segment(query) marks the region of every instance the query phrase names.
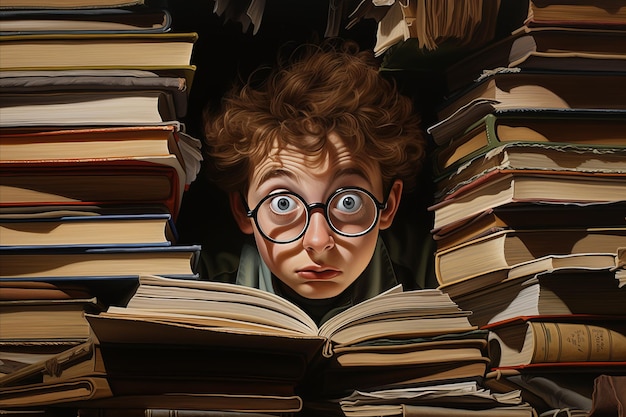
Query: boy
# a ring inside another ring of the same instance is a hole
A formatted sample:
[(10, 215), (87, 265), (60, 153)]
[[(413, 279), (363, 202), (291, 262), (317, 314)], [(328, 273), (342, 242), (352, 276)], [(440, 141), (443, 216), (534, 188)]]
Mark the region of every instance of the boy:
[(319, 324), (341, 311), (400, 283), (378, 232), (392, 225), (403, 191), (413, 188), (425, 154), (425, 142), (410, 100), (400, 95), (394, 86), (380, 75), (371, 52), (360, 51), (353, 42), (333, 43), (328, 41), (321, 45), (300, 47), (286, 61), (279, 63), (263, 84), (251, 82), (226, 97), (219, 115), (208, 118), (206, 125), (207, 155), (212, 180), (228, 193), (231, 210), (241, 231), (255, 239), (242, 248), (236, 275), (211, 279), (226, 280), (276, 293), (299, 305)]

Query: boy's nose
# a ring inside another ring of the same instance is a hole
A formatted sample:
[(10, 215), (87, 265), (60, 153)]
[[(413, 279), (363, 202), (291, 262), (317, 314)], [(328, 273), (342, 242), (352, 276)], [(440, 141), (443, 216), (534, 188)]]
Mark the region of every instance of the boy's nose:
[(303, 243), (305, 250), (317, 252), (322, 252), (331, 249), (334, 245), (334, 241), (332, 229), (330, 228), (322, 211), (316, 210), (311, 213), (309, 225), (303, 237)]

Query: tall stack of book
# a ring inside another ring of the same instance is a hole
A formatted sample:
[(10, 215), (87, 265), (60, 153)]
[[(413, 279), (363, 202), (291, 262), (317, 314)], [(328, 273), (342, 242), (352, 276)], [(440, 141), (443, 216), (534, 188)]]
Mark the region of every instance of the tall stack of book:
[(427, 129), (437, 146), (434, 155), (436, 195), (430, 210), (434, 213), (435, 271), (440, 290), (447, 292), (462, 309), (473, 311), (470, 322), (489, 331), (490, 387), (522, 388), (524, 397), (541, 412), (567, 407), (585, 414), (598, 405), (591, 394), (607, 378), (622, 378), (626, 368), (626, 291), (619, 279), (618, 254), (626, 244), (626, 99), (614, 93), (626, 88), (626, 2), (605, 9), (603, 2), (530, 1), (526, 24), (505, 39), (489, 45), (447, 68), (449, 95), (437, 112), (438, 121)]
[[(183, 122), (195, 67), (190, 65), (195, 33), (171, 33), (171, 18), (167, 10), (152, 7), (142, 1), (6, 1), (0, 5), (0, 310), (0, 407), (48, 405), (76, 399), (111, 395), (103, 371), (59, 383), (58, 395), (41, 396), (42, 379), (31, 385), (13, 380), (15, 373), (59, 354), (71, 358), (93, 352), (94, 337), (84, 314), (101, 311), (110, 305), (123, 304), (138, 284), (139, 274), (150, 273), (196, 279), (195, 263), (200, 247), (178, 245), (175, 225), (185, 187), (195, 179), (201, 159), (198, 140), (185, 134)], [(56, 371), (48, 369), (44, 380), (55, 375)]]

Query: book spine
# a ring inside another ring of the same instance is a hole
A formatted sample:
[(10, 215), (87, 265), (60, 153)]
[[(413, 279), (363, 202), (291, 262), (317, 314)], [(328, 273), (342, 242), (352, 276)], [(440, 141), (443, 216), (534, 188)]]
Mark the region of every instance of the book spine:
[(467, 128), (463, 134), (455, 138), (451, 138), (447, 144), (437, 147), (433, 154), (435, 162), (433, 166), (435, 173), (435, 181), (437, 182), (453, 173), (463, 164), (483, 154), (492, 148), (501, 144), (495, 130), (496, 116), (490, 114), (481, 119)]
[(537, 322), (531, 322), (530, 326), (534, 335), (535, 346), (532, 363), (580, 362), (601, 361), (621, 361), (626, 360), (626, 335), (605, 327), (579, 323)]

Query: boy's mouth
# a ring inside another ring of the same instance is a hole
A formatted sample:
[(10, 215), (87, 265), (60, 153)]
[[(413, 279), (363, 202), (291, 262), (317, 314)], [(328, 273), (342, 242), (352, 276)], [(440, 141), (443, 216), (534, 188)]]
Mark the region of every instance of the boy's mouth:
[(297, 274), (301, 277), (308, 280), (326, 280), (334, 278), (339, 275), (340, 275), (341, 271), (331, 268), (305, 268), (298, 271), (297, 270)]

